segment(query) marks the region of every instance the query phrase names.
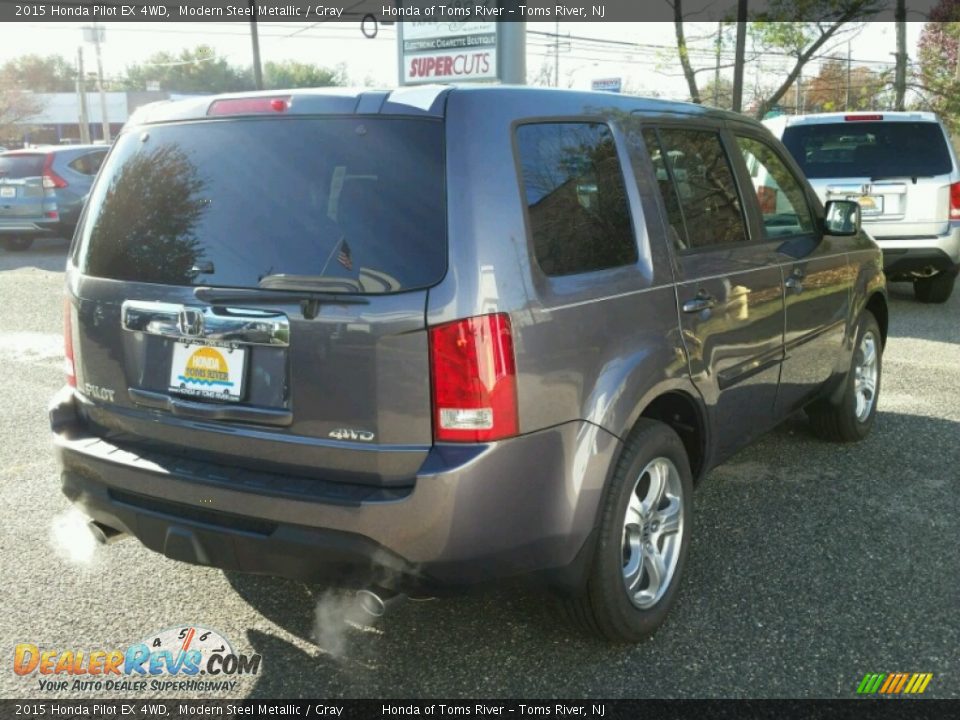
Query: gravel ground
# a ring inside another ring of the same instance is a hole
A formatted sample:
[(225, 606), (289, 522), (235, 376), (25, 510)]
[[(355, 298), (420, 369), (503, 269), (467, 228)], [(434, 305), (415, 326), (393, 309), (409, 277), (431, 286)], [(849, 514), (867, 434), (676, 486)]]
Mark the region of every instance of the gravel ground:
[[(927, 696), (959, 697), (960, 502), (957, 494), (960, 463), (960, 291), (947, 306), (924, 306), (914, 302), (907, 286), (892, 285), (891, 335), (886, 354), (879, 415), (873, 436), (859, 445), (835, 446), (812, 438), (802, 417), (794, 418), (711, 473), (696, 495), (695, 531), (682, 594), (668, 621), (655, 637), (636, 647), (609, 647), (573, 632), (558, 617), (549, 599), (529, 589), (506, 588), (454, 599), (403, 604), (373, 627), (330, 629), (337, 602), (316, 588), (278, 579), (238, 576), (177, 563), (124, 540), (80, 561), (57, 542), (71, 518), (59, 484), (47, 429), (46, 402), (61, 384), (61, 301), (65, 243), (46, 240), (27, 253), (0, 253), (0, 477), (2, 482), (0, 583), (5, 611), (0, 617), (0, 647), (9, 659), (17, 642), (48, 644), (62, 649), (123, 647), (159, 630), (190, 623), (219, 630), (240, 652), (263, 654), (262, 672), (239, 685), (230, 696), (381, 697), (851, 697), (865, 672), (933, 672)], [(80, 697), (79, 693), (42, 693), (35, 680), (16, 677), (9, 667), (0, 673), (0, 697)], [(318, 607), (324, 615), (324, 635), (313, 638)]]

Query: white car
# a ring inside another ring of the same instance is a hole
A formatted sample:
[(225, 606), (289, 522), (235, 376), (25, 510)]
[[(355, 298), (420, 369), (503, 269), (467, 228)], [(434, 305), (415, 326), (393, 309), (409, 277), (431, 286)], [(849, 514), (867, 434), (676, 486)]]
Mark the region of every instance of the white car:
[(960, 170), (946, 131), (935, 114), (927, 112), (862, 112), (780, 116), (763, 122), (781, 140), (794, 157), (822, 201), (853, 198), (861, 204), (863, 227), (883, 248), (885, 271), (890, 281), (912, 281), (918, 301), (943, 304), (951, 295), (960, 266)]

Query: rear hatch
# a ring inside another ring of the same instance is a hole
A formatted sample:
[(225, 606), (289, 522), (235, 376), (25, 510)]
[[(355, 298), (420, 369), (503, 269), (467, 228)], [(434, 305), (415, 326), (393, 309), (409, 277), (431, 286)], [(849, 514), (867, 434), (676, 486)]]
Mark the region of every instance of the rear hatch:
[(950, 187), (954, 172), (954, 162), (941, 126), (936, 121), (882, 119), (882, 115), (852, 115), (846, 121), (789, 125), (784, 131), (783, 142), (794, 156), (822, 201), (837, 199), (851, 199), (860, 201), (864, 225), (873, 237), (921, 238), (942, 235), (948, 232), (950, 212)]
[(85, 413), (89, 425), (118, 441), (197, 458), (347, 482), (400, 485), (410, 483), (432, 444), (429, 350), (425, 321), (427, 288), (441, 280), (446, 270), (446, 227), (442, 121), (436, 119), (374, 116), (282, 116), (217, 118), (140, 127), (119, 137), (90, 195), (69, 281), (74, 299), (74, 349), (78, 387), (91, 403)]
[(55, 213), (57, 209), (54, 191), (44, 187), (43, 176), (46, 154), (21, 153), (0, 154), (0, 226), (11, 223), (50, 219), (45, 213)]

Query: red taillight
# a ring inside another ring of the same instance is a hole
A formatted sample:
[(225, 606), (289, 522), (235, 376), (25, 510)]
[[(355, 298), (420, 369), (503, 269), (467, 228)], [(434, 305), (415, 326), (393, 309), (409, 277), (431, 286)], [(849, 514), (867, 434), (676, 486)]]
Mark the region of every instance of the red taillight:
[(51, 189), (59, 189), (67, 187), (68, 183), (61, 177), (52, 170), (52, 166), (54, 158), (54, 154), (48, 153), (45, 158), (42, 174), (42, 184), (44, 188)]
[(285, 97), (267, 98), (258, 97), (252, 98), (238, 98), (218, 100), (214, 101), (208, 109), (207, 116), (215, 116), (283, 112), (290, 107), (290, 96)]
[(883, 114), (870, 114), (868, 115), (845, 115), (844, 118), (845, 121), (879, 121), (883, 120)]
[(960, 182), (951, 184), (950, 189), (950, 220), (960, 220)]
[(77, 384), (76, 379), (72, 330), (72, 305), (69, 298), (65, 298), (64, 303), (64, 346), (65, 356), (64, 369), (68, 385), (75, 388)]
[(435, 440), (443, 442), (484, 442), (502, 439), (518, 434), (516, 371), (510, 319), (506, 313), (474, 317), (430, 329), (431, 367), (435, 433)]
[(46, 218), (51, 219), (58, 219), (59, 215), (58, 211), (45, 211), (44, 214)]

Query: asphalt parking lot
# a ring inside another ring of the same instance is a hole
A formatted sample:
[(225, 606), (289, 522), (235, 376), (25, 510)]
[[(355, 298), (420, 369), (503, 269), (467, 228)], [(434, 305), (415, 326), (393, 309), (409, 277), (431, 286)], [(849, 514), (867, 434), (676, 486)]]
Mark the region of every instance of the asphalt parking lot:
[[(343, 624), (330, 597), (316, 588), (278, 579), (226, 575), (220, 571), (179, 564), (124, 540), (81, 560), (71, 559), (62, 535), (68, 504), (62, 496), (47, 430), (46, 401), (62, 384), (61, 300), (66, 243), (46, 240), (25, 253), (0, 253), (0, 474), (4, 501), (0, 507), (0, 584), (2, 588), (0, 694), (4, 697), (76, 697), (75, 693), (41, 693), (35, 679), (16, 677), (8, 663), (18, 641), (63, 648), (122, 648), (162, 629), (190, 623), (218, 630), (240, 650), (263, 655), (262, 670), (230, 694), (260, 697), (577, 697), (852, 697), (865, 672), (933, 672), (926, 696), (960, 698), (960, 499), (960, 291), (945, 307), (916, 304), (907, 286), (892, 285), (891, 334), (886, 353), (878, 420), (873, 435), (860, 445), (836, 446), (815, 440), (799, 416), (712, 472), (696, 494), (695, 529), (682, 595), (667, 623), (654, 638), (636, 647), (610, 647), (580, 635), (562, 622), (548, 598), (530, 590), (510, 588), (460, 598), (402, 604), (371, 628)], [(314, 637), (319, 606), (322, 634)]]

